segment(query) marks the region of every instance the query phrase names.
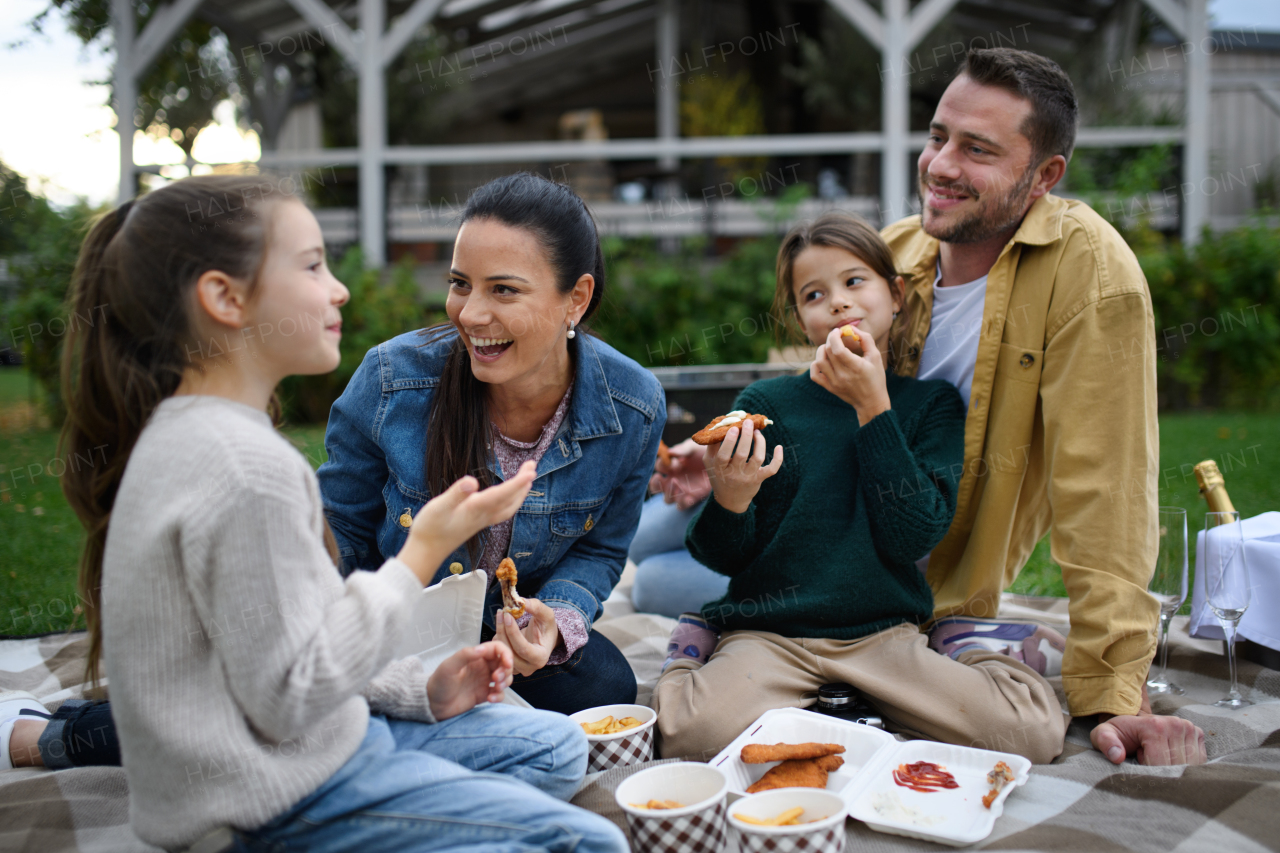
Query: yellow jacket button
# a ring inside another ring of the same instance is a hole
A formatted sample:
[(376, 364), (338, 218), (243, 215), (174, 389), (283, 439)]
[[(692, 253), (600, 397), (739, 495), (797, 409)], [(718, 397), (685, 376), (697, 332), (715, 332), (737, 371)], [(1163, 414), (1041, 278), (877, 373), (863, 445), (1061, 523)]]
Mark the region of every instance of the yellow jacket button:
[(584, 531), (590, 531), (594, 526), (594, 522), (590, 515), (584, 524)]
[(449, 565), (449, 570), (452, 574), (457, 575), (462, 573), (464, 569), (463, 565), (459, 562), (454, 562)]
[(399, 524), (406, 529), (411, 527), (413, 520), (412, 515), (405, 513), (399, 517)]
[(1020, 365), (1024, 368), (1029, 368), (1034, 364), (1035, 360), (1034, 356), (1030, 354), (1024, 354), (1019, 361)]

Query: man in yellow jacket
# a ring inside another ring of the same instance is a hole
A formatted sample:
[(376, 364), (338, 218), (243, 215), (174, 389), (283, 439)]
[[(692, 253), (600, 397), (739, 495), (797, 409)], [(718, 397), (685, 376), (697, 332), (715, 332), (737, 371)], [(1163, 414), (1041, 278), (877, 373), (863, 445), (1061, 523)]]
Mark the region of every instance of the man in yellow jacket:
[[(906, 315), (894, 342), (898, 373), (955, 382), (968, 404), (963, 471), (948, 472), (960, 480), (957, 513), (948, 534), (927, 559), (927, 576), (936, 596), (935, 648), (946, 654), (964, 650), (967, 643), (996, 642), (1009, 627), (996, 620), (1000, 592), (1011, 584), (1045, 531), (1069, 595), (1071, 628), (1059, 665), (1072, 716), (1097, 716), (1092, 743), (1117, 764), (1129, 753), (1148, 764), (1204, 762), (1204, 733), (1186, 719), (1151, 715), (1144, 685), (1154, 648), (1158, 606), (1145, 590), (1155, 563), (1158, 454), (1154, 322), (1148, 287), (1134, 255), (1116, 231), (1087, 205), (1048, 194), (1064, 175), (1074, 142), (1077, 106), (1070, 80), (1055, 63), (1034, 54), (1009, 49), (971, 50), (939, 104), (917, 169), (923, 213), (883, 230), (907, 285)], [(1026, 661), (1035, 665), (1058, 644), (1043, 633), (1027, 638)]]

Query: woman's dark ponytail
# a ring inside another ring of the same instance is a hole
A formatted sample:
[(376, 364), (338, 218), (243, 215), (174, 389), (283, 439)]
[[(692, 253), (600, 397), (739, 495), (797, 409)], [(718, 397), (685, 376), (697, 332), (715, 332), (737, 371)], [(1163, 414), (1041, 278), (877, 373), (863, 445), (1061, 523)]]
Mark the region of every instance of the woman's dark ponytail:
[[(558, 292), (568, 295), (583, 274), (591, 274), (595, 280), (592, 296), (580, 321), (584, 323), (596, 312), (605, 291), (605, 264), (596, 224), (582, 199), (566, 186), (524, 171), (490, 181), (471, 194), (459, 221), (490, 219), (531, 232), (541, 245), (556, 276)], [(427, 424), (427, 442), (424, 465), (427, 490), (438, 495), (454, 481), (468, 474), (478, 477), (482, 486), (490, 484), (490, 428), (485, 385), (474, 377), (465, 345), (450, 322), (426, 330), (427, 344), (452, 336), (453, 342), (437, 386)], [(468, 550), (473, 563), (479, 552), (480, 536), (468, 541)]]

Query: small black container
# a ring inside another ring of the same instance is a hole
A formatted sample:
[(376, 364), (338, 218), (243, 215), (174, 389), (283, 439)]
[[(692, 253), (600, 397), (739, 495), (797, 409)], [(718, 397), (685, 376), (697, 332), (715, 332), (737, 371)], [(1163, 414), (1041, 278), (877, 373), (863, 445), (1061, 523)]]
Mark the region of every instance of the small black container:
[(813, 712), (840, 719), (884, 729), (884, 723), (877, 711), (865, 701), (852, 685), (845, 683), (830, 683), (820, 686), (818, 693), (818, 701), (807, 709)]

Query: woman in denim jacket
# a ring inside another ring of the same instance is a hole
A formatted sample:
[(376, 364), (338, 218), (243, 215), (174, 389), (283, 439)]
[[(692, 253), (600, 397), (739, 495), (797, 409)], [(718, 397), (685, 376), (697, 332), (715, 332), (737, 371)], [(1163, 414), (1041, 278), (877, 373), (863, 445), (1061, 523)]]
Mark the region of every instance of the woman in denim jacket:
[[(376, 568), (403, 546), (416, 509), (450, 483), (468, 472), (489, 483), (509, 478), (525, 459), (537, 461), (537, 478), (524, 504), (512, 521), (487, 529), (441, 564), (433, 582), (480, 568), (490, 577), (483, 632), (511, 646), (518, 671), (512, 688), (535, 707), (568, 713), (598, 705), (635, 701), (635, 676), (618, 648), (590, 628), (624, 568), (665, 420), (664, 394), (652, 374), (599, 339), (575, 330), (598, 307), (604, 288), (604, 267), (595, 225), (579, 197), (563, 186), (524, 172), (494, 180), (475, 191), (463, 211), (449, 279), (448, 323), (395, 338), (371, 350), (332, 409), (325, 440), (329, 459), (318, 471), (326, 513), (339, 546), (344, 572)], [(509, 555), (519, 568), (519, 592), (529, 600), (519, 624), (503, 613), (494, 570)]]

